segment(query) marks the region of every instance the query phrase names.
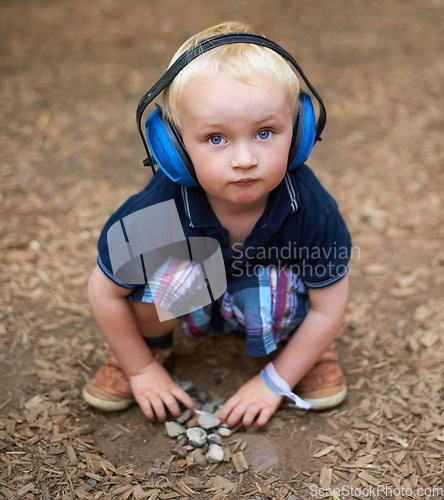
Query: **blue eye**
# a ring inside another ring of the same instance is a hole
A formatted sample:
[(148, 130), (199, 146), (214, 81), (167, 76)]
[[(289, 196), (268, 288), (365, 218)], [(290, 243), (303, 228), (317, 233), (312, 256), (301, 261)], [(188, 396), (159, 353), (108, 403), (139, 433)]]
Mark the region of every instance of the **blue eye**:
[(224, 139), (220, 136), (212, 136), (209, 138), (209, 142), (213, 145), (219, 145), (223, 143)]
[(257, 137), (261, 140), (265, 140), (270, 138), (272, 134), (273, 133), (269, 130), (261, 130), (257, 135)]

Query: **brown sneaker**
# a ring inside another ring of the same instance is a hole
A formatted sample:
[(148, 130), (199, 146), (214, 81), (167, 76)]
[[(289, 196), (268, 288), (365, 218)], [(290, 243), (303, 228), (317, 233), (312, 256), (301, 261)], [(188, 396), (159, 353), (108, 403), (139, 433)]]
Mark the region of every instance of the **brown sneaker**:
[(324, 353), (320, 359), (308, 373), (303, 378), (294, 389), (295, 393), (304, 400), (312, 403), (316, 406), (316, 410), (330, 409), (340, 404), (345, 398), (347, 394), (347, 389), (344, 377), (338, 362), (338, 357), (336, 352), (333, 348), (329, 348)]
[[(82, 394), (83, 399), (91, 406), (100, 410), (112, 412), (126, 409), (135, 402), (131, 389), (129, 380), (121, 368), (115, 356), (112, 353), (107, 359), (105, 363), (98, 371), (94, 377), (87, 383), (83, 389)], [(155, 360), (165, 366), (169, 365), (172, 360), (172, 356), (171, 349), (161, 349), (151, 348)]]

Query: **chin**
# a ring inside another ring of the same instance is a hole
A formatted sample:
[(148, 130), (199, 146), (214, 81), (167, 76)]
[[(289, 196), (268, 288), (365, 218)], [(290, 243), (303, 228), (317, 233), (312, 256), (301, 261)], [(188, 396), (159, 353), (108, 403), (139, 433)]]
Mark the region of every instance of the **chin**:
[(234, 203), (235, 203), (242, 206), (249, 205), (258, 204), (265, 201), (268, 197), (269, 193), (259, 195), (255, 193), (241, 193), (235, 198)]

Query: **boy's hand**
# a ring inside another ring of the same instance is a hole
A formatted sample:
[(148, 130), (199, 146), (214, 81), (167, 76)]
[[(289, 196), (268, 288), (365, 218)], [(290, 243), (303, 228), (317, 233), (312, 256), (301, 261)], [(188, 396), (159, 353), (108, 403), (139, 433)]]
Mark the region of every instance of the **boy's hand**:
[(259, 427), (265, 425), (276, 410), (281, 401), (282, 397), (275, 394), (267, 387), (259, 373), (243, 385), (240, 388), (224, 405), (219, 416), (221, 420), (226, 422), (228, 426), (232, 426), (241, 420), (245, 427), (251, 426), (256, 419), (255, 425)]
[(182, 402), (185, 406), (192, 410), (195, 408), (194, 403), (189, 395), (174, 383), (166, 369), (160, 364), (153, 359), (140, 373), (129, 376), (132, 392), (138, 404), (149, 421), (155, 421), (156, 419), (162, 422), (166, 420), (166, 409), (168, 409), (172, 415), (176, 417), (180, 415), (181, 411), (179, 407), (178, 401)]

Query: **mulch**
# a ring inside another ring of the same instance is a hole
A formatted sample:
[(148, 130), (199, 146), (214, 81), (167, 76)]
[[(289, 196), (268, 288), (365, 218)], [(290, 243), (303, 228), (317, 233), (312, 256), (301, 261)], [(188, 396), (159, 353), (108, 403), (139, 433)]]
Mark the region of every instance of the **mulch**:
[[(96, 241), (104, 221), (119, 203), (147, 181), (147, 172), (136, 167), (142, 155), (133, 120), (135, 104), (146, 85), (139, 64), (142, 49), (133, 26), (144, 7), (140, 1), (121, 19), (121, 3), (112, 0), (94, 5), (82, 0), (65, 9), (50, 1), (20, 11), (21, 1), (4, 7), (1, 37), (2, 103), (0, 189), (0, 384), (0, 497), (10, 499), (111, 499), (239, 498), (291, 500), (302, 498), (345, 498), (352, 489), (356, 498), (412, 498), (442, 498), (444, 485), (444, 341), (443, 272), (444, 265), (442, 112), (444, 71), (440, 45), (442, 3), (429, 1), (391, 2), (376, 1), (364, 9), (358, 2), (321, 2), (326, 16), (315, 16), (316, 3), (304, 1), (303, 19), (309, 19), (298, 34), (286, 14), (289, 4), (279, 0), (279, 18), (269, 17), (269, 8), (259, 7), (256, 21), (287, 45), (311, 39), (314, 24), (321, 45), (306, 47), (306, 57), (328, 61), (328, 72), (313, 62), (310, 74), (321, 86), (331, 122), (311, 164), (338, 202), (353, 235), (355, 249), (350, 272), (352, 290), (349, 311), (337, 345), (350, 388), (348, 400), (337, 409), (320, 413), (305, 413), (282, 406), (260, 435), (273, 445), (278, 461), (267, 468), (254, 467), (250, 435), (241, 429), (225, 441), (228, 461), (203, 468), (182, 462), (172, 453), (173, 441), (164, 434), (162, 425), (147, 424), (135, 408), (125, 417), (108, 417), (89, 410), (80, 398), (80, 389), (108, 354), (87, 304), (85, 289), (96, 258)], [(242, 359), (237, 344), (224, 352), (210, 342), (197, 345), (184, 342), (184, 353), (207, 359), (209, 351), (217, 358), (207, 364), (208, 382), (216, 396), (257, 367)], [(164, 13), (147, 21), (152, 33), (153, 56), (146, 64), (157, 73), (175, 45), (193, 31), (165, 2)], [(202, 0), (195, 0), (196, 16), (205, 26), (213, 20)], [(84, 49), (91, 32), (79, 33), (89, 22), (99, 36), (88, 51)], [(235, 12), (247, 15), (242, 1)], [(155, 37), (172, 45), (165, 48)]]

